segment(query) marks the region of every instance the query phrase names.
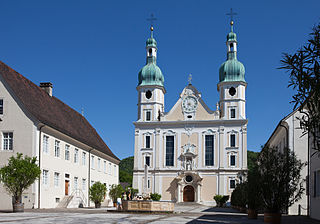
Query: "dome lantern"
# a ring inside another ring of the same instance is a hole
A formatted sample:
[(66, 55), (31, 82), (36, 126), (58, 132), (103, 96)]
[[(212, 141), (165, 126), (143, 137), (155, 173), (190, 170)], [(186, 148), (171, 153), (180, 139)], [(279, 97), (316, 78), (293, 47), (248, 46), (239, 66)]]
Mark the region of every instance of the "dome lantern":
[(232, 20), (230, 24), (231, 26), (231, 30), (229, 34), (227, 36), (227, 43), (226, 41), (227, 47), (227, 60), (220, 66), (219, 73), (219, 82), (237, 81), (241, 81), (245, 82), (244, 76), (245, 74), (245, 68), (243, 64), (239, 61), (237, 59), (237, 42), (236, 33), (233, 32), (233, 22)]
[(138, 78), (139, 79), (138, 86), (154, 85), (161, 86), (163, 87), (164, 81), (164, 77), (162, 73), (160, 68), (156, 65), (157, 53), (157, 43), (155, 39), (153, 37), (153, 26), (150, 27), (151, 34), (150, 38), (147, 39), (146, 44), (147, 58), (146, 65), (140, 70)]

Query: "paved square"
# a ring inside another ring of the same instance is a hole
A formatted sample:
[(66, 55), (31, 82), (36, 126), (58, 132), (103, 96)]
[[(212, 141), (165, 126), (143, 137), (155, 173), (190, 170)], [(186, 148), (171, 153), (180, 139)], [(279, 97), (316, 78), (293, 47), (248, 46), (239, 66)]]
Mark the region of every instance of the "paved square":
[[(230, 208), (215, 208), (199, 205), (175, 205), (175, 213), (171, 214), (130, 213), (122, 213), (107, 211), (107, 208), (97, 209), (52, 209), (28, 210), (24, 213), (0, 213), (0, 224), (53, 224), (62, 224), (66, 223), (71, 224), (80, 224), (123, 223), (137, 223), (141, 224), (148, 223), (158, 224), (165, 223), (175, 224), (186, 223), (220, 223), (218, 224), (228, 223), (232, 224), (237, 223), (243, 224), (264, 223), (262, 215), (259, 216), (258, 220), (249, 220), (246, 215)], [(301, 223), (320, 224), (320, 222), (303, 217), (291, 216), (283, 216), (282, 223), (299, 224)]]

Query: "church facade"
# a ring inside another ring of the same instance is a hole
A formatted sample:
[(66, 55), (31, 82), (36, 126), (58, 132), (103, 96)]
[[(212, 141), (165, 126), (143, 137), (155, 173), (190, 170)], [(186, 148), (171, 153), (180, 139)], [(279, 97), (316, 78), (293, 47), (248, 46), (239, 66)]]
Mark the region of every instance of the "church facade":
[(237, 42), (236, 35), (233, 31), (233, 22), (231, 22), (231, 31), (227, 36), (227, 59), (221, 66), (219, 70), (219, 81), (217, 87), (220, 98), (213, 110), (202, 100), (200, 92), (190, 82), (183, 90), (174, 106), (165, 113), (165, 93), (164, 76), (156, 63), (157, 57), (157, 43), (153, 36), (153, 27), (151, 27), (151, 37), (146, 41), (147, 64), (139, 71), (139, 82), (137, 87), (138, 97), (138, 120), (134, 122), (135, 130), (135, 141), (133, 187), (138, 189), (140, 194), (147, 193), (158, 193), (162, 195), (161, 200), (177, 202), (196, 202), (206, 204), (215, 204), (213, 198), (216, 194), (225, 195), (230, 195), (236, 185), (241, 179), (241, 173), (247, 170), (247, 135), (246, 100), (245, 96), (247, 83), (244, 78), (245, 70), (243, 64), (237, 60)]

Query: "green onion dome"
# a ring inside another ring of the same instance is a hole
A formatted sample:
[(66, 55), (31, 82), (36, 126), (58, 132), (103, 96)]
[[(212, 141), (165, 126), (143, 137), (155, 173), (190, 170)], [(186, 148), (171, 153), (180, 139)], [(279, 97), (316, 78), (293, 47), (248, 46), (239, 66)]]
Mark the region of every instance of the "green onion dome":
[(149, 85), (154, 85), (163, 86), (164, 84), (164, 77), (162, 73), (160, 68), (156, 65), (156, 62), (155, 57), (148, 57), (147, 59), (147, 63), (140, 71), (138, 77), (139, 81), (138, 85), (140, 86)]
[(223, 63), (220, 67), (219, 72), (219, 80), (220, 82), (235, 81), (241, 81), (245, 82), (244, 76), (245, 74), (245, 68), (243, 64), (239, 61), (237, 60), (235, 56), (235, 52), (229, 52), (228, 55), (228, 60)]

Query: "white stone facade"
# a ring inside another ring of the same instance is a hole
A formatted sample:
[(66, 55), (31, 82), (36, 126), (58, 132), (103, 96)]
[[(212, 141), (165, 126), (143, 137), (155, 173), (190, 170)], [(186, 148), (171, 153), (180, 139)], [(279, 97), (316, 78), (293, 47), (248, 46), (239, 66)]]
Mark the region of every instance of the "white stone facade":
[[(26, 208), (54, 208), (58, 206), (65, 207), (78, 207), (80, 202), (85, 206), (95, 206), (88, 201), (88, 189), (93, 182), (99, 181), (107, 186), (108, 190), (112, 184), (118, 184), (119, 175), (118, 168), (119, 160), (105, 153), (58, 130), (36, 119), (24, 106), (1, 75), (0, 76), (0, 100), (3, 100), (3, 112), (0, 116), (0, 131), (1, 139), (0, 150), (0, 167), (6, 165), (9, 158), (19, 153), (37, 158), (42, 172), (40, 179), (40, 185), (37, 180), (23, 195), (22, 200)], [(12, 209), (12, 198), (8, 194), (0, 183), (0, 199), (1, 197), (0, 209)], [(6, 133), (11, 133), (13, 142), (12, 146), (7, 147)], [(112, 203), (106, 194), (106, 198), (103, 205), (111, 205)], [(91, 156), (94, 156), (94, 166), (92, 165)], [(78, 157), (75, 162), (75, 153), (78, 153)], [(78, 178), (78, 185), (75, 184), (75, 178)], [(98, 166), (98, 161), (100, 161), (100, 169)], [(86, 156), (82, 159), (83, 152)], [(40, 88), (35, 91), (43, 91)], [(32, 85), (33, 88), (39, 88)]]
[[(205, 204), (214, 204), (213, 196), (217, 194), (231, 195), (234, 185), (240, 181), (239, 174), (247, 169), (247, 122), (245, 114), (245, 92), (246, 82), (227, 82), (219, 84), (220, 102), (215, 111), (211, 110), (203, 101), (200, 94), (194, 86), (188, 85), (182, 92), (177, 102), (168, 113), (164, 113), (164, 87), (138, 87), (138, 119), (135, 123), (135, 147), (134, 164), (133, 187), (139, 189), (139, 193), (144, 193), (145, 174), (144, 169), (147, 162), (146, 157), (149, 157), (147, 192), (161, 193), (163, 200), (178, 202), (193, 201)], [(166, 145), (168, 136), (173, 136), (173, 165), (166, 164), (168, 155)], [(211, 136), (213, 149), (213, 161), (206, 162), (206, 136)], [(141, 116), (141, 111), (148, 110), (157, 115), (148, 120)], [(232, 87), (236, 89), (236, 94), (231, 96), (228, 90)], [(151, 91), (152, 97), (148, 99), (145, 96), (147, 91)], [(229, 113), (229, 108), (234, 108), (235, 112), (232, 117)], [(194, 104), (194, 108), (186, 108), (187, 103)]]
[[(297, 109), (281, 120), (280, 122), (270, 137), (266, 144), (267, 145), (273, 148), (277, 148), (279, 151), (283, 152), (284, 148), (288, 148), (293, 151), (294, 151), (298, 158), (304, 163), (308, 163), (308, 135), (303, 135), (303, 131), (300, 127), (300, 121), (297, 119), (303, 115)], [(307, 191), (305, 190), (303, 194), (301, 199), (296, 202), (288, 208), (288, 215), (299, 215), (299, 207), (300, 205), (300, 215), (307, 215), (308, 203), (307, 195)], [(304, 166), (301, 172), (301, 176), (303, 180), (307, 180), (308, 176), (308, 166)], [(307, 189), (306, 181), (304, 181), (303, 186), (306, 189)]]

